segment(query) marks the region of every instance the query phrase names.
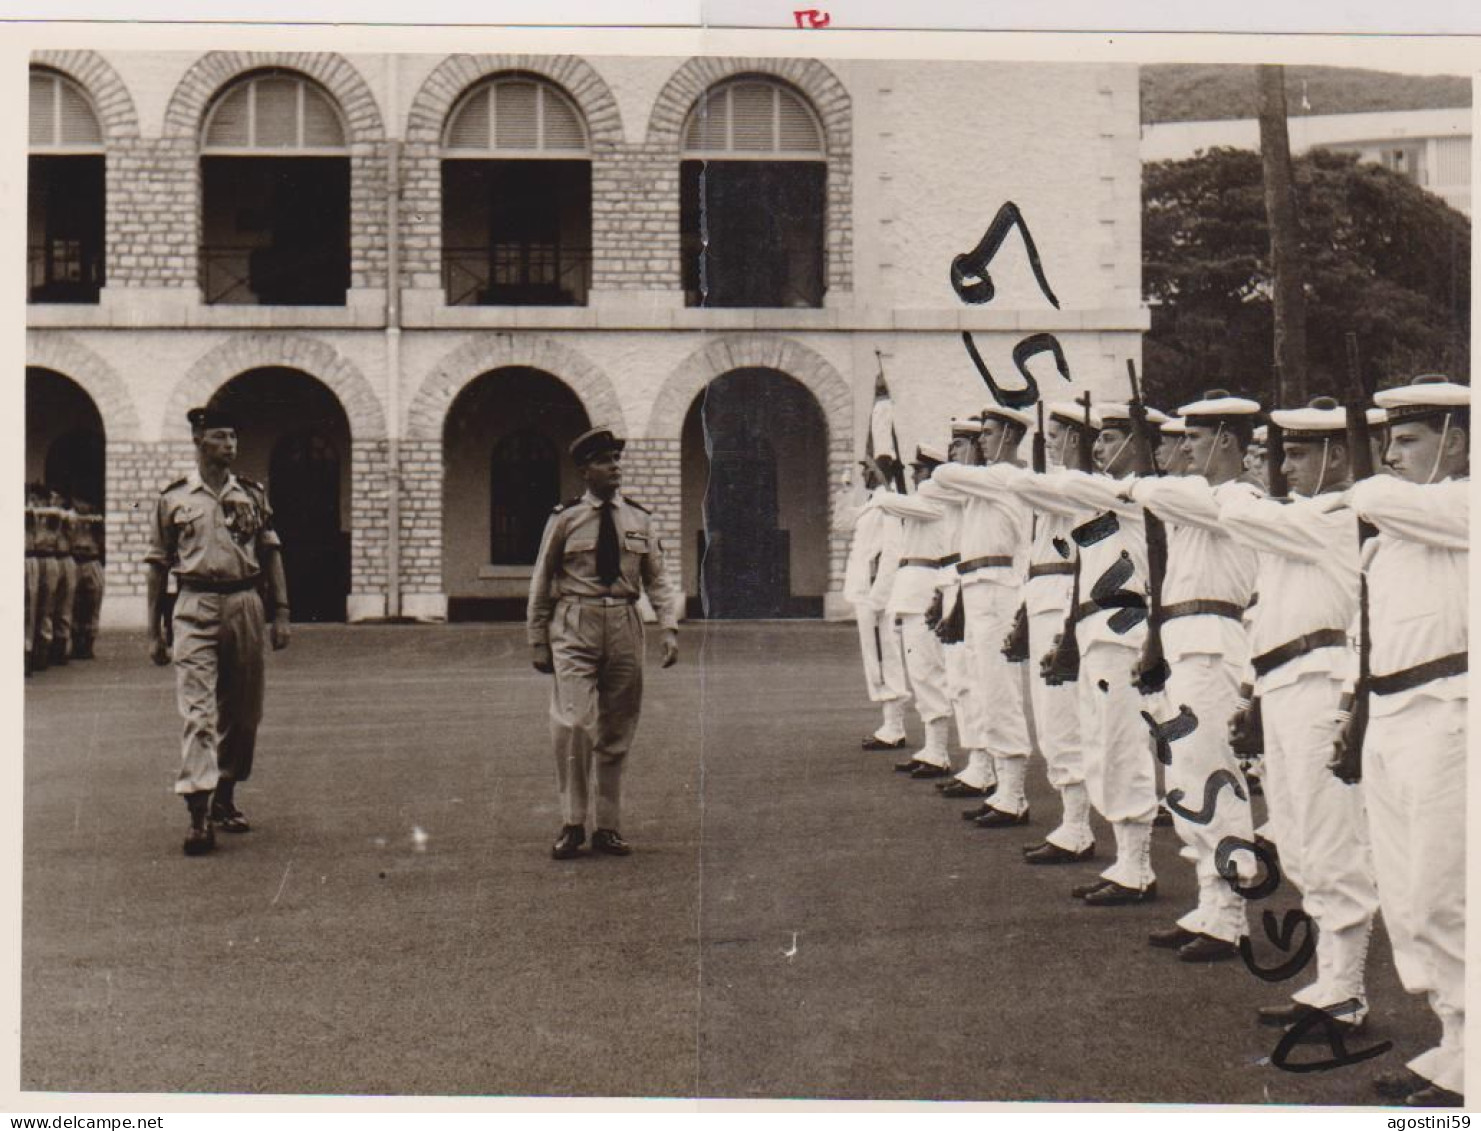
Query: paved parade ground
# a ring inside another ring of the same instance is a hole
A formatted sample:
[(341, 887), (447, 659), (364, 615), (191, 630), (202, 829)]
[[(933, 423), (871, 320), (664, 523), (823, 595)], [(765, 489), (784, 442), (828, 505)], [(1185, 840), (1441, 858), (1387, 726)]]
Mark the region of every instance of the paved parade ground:
[[(529, 668), (521, 625), (296, 627), (292, 648), (270, 658), (267, 712), (253, 778), (236, 797), (255, 827), (202, 859), (181, 855), (186, 809), (169, 791), (179, 754), (172, 671), (149, 665), (142, 634), (104, 634), (97, 661), (51, 670), (26, 681), (22, 1088), (59, 1091), (1369, 1103), (1368, 1078), (1434, 1043), (1434, 1018), (1398, 987), (1382, 928), (1374, 938), (1370, 978), (1372, 1023), (1355, 1048), (1392, 1040), (1391, 1052), (1359, 1066), (1296, 1074), (1267, 1063), (1278, 1033), (1255, 1026), (1253, 1012), (1312, 978), (1314, 967), (1283, 986), (1262, 983), (1239, 962), (1193, 967), (1144, 940), (1190, 907), (1194, 879), (1169, 828), (1155, 832), (1160, 899), (1136, 908), (1086, 908), (1067, 894), (1109, 860), (1110, 832), (1097, 818), (1098, 864), (1036, 869), (1020, 863), (1020, 846), (1047, 833), (1059, 812), (1037, 758), (1029, 770), (1033, 826), (985, 832), (957, 819), (964, 805), (890, 771), (894, 754), (860, 752), (859, 740), (879, 719), (864, 694), (853, 625), (789, 624), (686, 625), (680, 667), (660, 671), (652, 631), (644, 713), (628, 768), (623, 831), (636, 855), (552, 862), (548, 849), (560, 825), (546, 719), (548, 681)], [(1283, 912), (1294, 903), (1289, 884), (1251, 909)], [(1289, 957), (1263, 943), (1265, 966)]]

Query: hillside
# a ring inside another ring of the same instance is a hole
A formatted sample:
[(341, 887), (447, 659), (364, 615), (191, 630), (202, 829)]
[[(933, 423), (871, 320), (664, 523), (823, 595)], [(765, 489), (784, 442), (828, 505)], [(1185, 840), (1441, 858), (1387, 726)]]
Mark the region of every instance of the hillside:
[[(1290, 66), (1286, 68), (1288, 110), (1289, 116), (1465, 107), (1472, 105), (1471, 83), (1468, 77), (1410, 75), (1349, 68)], [(1250, 118), (1256, 117), (1256, 94), (1252, 66), (1193, 64), (1160, 64), (1141, 67), (1141, 116), (1143, 124), (1180, 121)]]

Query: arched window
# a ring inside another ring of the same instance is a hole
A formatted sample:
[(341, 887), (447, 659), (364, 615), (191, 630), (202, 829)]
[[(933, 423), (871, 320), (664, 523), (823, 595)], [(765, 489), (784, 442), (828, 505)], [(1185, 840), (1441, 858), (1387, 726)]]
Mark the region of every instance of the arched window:
[(292, 72), (268, 71), (238, 80), (215, 99), (204, 119), (201, 134), (202, 230), (202, 289), (207, 303), (305, 305), (344, 305), (349, 281), (349, 214), (350, 168), (345, 126), (333, 98), (309, 80)]
[(59, 73), (33, 67), (30, 74), (28, 192), (28, 301), (35, 303), (97, 303), (104, 280), (105, 162), (102, 131), (90, 100), (81, 88)]
[(507, 434), (494, 445), (491, 463), (490, 494), (490, 563), (494, 565), (529, 565), (536, 561), (546, 521), (560, 497), (560, 457), (555, 445), (547, 435), (531, 430), (521, 430)]
[(728, 81), (709, 90), (694, 107), (684, 127), (680, 211), (682, 267), (687, 305), (721, 307), (821, 307), (825, 285), (824, 262), (827, 168), (823, 128), (803, 96), (776, 81), (747, 77)]
[(460, 99), (447, 118), (442, 153), (444, 288), (448, 305), (585, 305), (589, 288), (591, 244), (591, 162), (585, 122), (577, 106), (554, 85), (527, 75), (503, 75), (484, 82)]

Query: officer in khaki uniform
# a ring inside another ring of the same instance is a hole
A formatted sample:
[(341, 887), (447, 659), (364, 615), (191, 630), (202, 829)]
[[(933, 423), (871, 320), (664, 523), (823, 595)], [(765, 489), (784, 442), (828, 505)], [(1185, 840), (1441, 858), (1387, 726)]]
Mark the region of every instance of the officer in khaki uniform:
[(65, 665), (69, 661), (72, 645), (73, 611), (78, 567), (73, 556), (72, 542), (76, 529), (76, 515), (70, 497), (54, 493), (54, 504), (61, 507), (56, 544), (57, 580), (53, 596), (52, 633), (50, 663), (54, 665)]
[(73, 596), (72, 639), (72, 658), (82, 660), (94, 659), (94, 646), (99, 627), (104, 588), (104, 573), (102, 560), (104, 519), (89, 502), (78, 500), (75, 504), (76, 517), (71, 538), (73, 560), (76, 566), (76, 582)]
[[(264, 487), (230, 472), (237, 451), (235, 420), (220, 410), (194, 409), (188, 415), (197, 452), (197, 471), (163, 489), (156, 507), (149, 563), (150, 655), (155, 664), (175, 663), (178, 707), (184, 720), (182, 764), (173, 789), (185, 798), (192, 823), (183, 847), (186, 855), (202, 855), (215, 846), (213, 824), (228, 832), (247, 832), (251, 828), (234, 803), (234, 786), (249, 778), (263, 703), (265, 613), (260, 589), (264, 584), (272, 610), (271, 640), (276, 651), (289, 643), (289, 606), (278, 541)], [(163, 612), (169, 571), (179, 578), (179, 594), (173, 610), (173, 646), (166, 643)]]
[(534, 668), (552, 676), (551, 719), (563, 824), (551, 855), (558, 860), (575, 857), (585, 842), (589, 787), (594, 777), (597, 797), (592, 849), (612, 855), (628, 855), (633, 849), (619, 834), (622, 771), (637, 725), (641, 707), (644, 632), (636, 602), (645, 588), (663, 631), (663, 667), (672, 666), (678, 659), (677, 625), (681, 595), (667, 573), (650, 511), (621, 494), (620, 457), (626, 442), (600, 426), (575, 439), (569, 451), (587, 486), (585, 494), (556, 508), (546, 526), (531, 585), (526, 618)]
[(37, 553), (38, 501), (35, 488), (27, 484), (25, 508), (25, 540), (24, 669), (26, 677), (32, 673), (33, 656), (41, 566)]
[(35, 629), (32, 639), (32, 669), (43, 672), (51, 663), (54, 619), (61, 569), (58, 559), (59, 528), (62, 520), (62, 511), (53, 492), (42, 486), (38, 491), (34, 545), (38, 566), (38, 579), (34, 612)]

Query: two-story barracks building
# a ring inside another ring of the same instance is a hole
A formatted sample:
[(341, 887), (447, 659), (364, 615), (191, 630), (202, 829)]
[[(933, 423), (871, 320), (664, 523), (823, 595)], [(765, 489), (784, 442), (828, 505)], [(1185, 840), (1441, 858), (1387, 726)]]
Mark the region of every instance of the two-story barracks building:
[[(269, 484), (299, 618), (518, 616), (545, 515), (579, 487), (564, 448), (584, 428), (604, 422), (628, 437), (626, 491), (654, 509), (691, 599), (691, 614), (732, 617), (848, 615), (838, 596), (847, 541), (844, 480), (863, 449), (880, 356), (896, 400), (902, 444), (944, 439), (947, 417), (980, 409), (987, 393), (962, 345), (966, 329), (1002, 384), (1016, 383), (1011, 349), (1032, 332), (1057, 334), (1078, 387), (1119, 392), (1125, 357), (1141, 357), (1138, 74), (1134, 65), (871, 61), (782, 58), (119, 52), (68, 50), (33, 55), (29, 126), (27, 472), (106, 506), (110, 623), (142, 624), (150, 508), (159, 488), (192, 466), (186, 408), (213, 401), (232, 405), (244, 422), (239, 470)], [(1023, 210), (1059, 308), (1040, 292), (1016, 233), (992, 263), (993, 301), (968, 307), (950, 286), (949, 269), (1009, 199)], [(1046, 353), (1030, 364), (1047, 390), (1062, 386)]]

